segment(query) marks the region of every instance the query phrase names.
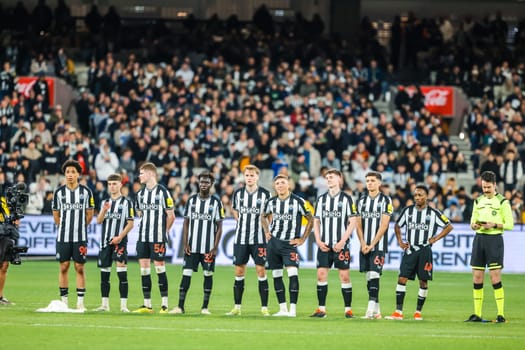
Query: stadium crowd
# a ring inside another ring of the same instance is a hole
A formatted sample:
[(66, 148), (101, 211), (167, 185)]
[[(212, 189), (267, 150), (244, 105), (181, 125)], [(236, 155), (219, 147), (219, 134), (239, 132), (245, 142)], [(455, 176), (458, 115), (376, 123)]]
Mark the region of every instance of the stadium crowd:
[[(0, 184), (27, 183), (30, 193), (27, 214), (51, 214), (52, 185), (65, 159), (77, 159), (83, 166), (83, 182), (95, 192), (96, 208), (107, 195), (105, 182), (109, 173), (122, 172), (125, 180), (124, 193), (131, 197), (138, 191), (137, 165), (148, 160), (162, 169), (160, 180), (172, 193), (179, 217), (190, 194), (197, 192), (198, 169), (207, 168), (216, 176), (215, 191), (222, 199), (227, 215), (231, 215), (231, 195), (241, 184), (240, 168), (250, 162), (272, 176), (283, 172), (291, 177), (293, 191), (311, 201), (327, 190), (322, 171), (335, 166), (345, 173), (346, 188), (355, 198), (365, 190), (365, 175), (371, 168), (384, 174), (384, 191), (392, 196), (395, 213), (410, 202), (416, 183), (424, 183), (430, 188), (429, 201), (456, 222), (468, 221), (473, 201), (481, 191), (479, 184), (469, 189), (458, 185), (455, 175), (474, 169), (471, 176), (476, 179), (482, 170), (494, 170), (507, 198), (511, 200), (516, 221), (520, 223), (523, 209), (523, 165), (525, 158), (523, 89), (525, 85), (525, 22), (522, 18), (510, 51), (507, 44), (507, 25), (499, 15), (478, 20), (467, 16), (454, 24), (447, 18), (420, 19), (411, 13), (405, 21), (395, 16), (389, 50), (379, 44), (372, 22), (363, 17), (360, 36), (353, 48), (342, 38), (323, 35), (323, 23), (319, 18), (309, 21), (297, 15), (294, 21), (274, 23), (264, 7), (255, 12), (252, 23), (241, 23), (233, 16), (222, 22), (216, 16), (207, 21), (185, 20), (183, 33), (175, 36), (162, 22), (143, 34), (142, 40), (133, 40), (141, 45), (123, 56), (122, 45), (135, 39), (133, 31), (126, 33), (114, 8), (102, 17), (95, 6), (84, 20), (89, 32), (85, 46), (81, 48), (82, 58), (89, 62), (87, 86), (76, 87), (73, 60), (64, 48), (75, 43), (73, 19), (63, 0), (52, 14), (43, 0), (30, 14), (21, 2), (11, 11), (0, 11), (1, 17), (20, 16), (18, 20), (2, 21), (4, 67), (0, 75)], [(468, 160), (448, 138), (446, 120), (424, 108), (424, 97), (419, 89), (411, 95), (400, 84), (438, 83), (462, 87), (473, 103), (466, 117), (466, 130), (474, 155)], [(60, 105), (49, 106), (45, 75), (60, 76), (80, 90), (75, 106), (78, 120), (71, 120)], [(28, 97), (15, 91), (16, 75), (33, 74), (40, 77)], [(394, 89), (395, 112), (377, 111), (376, 101), (388, 101)], [(414, 68), (427, 73), (423, 81), (410, 80), (404, 72)]]

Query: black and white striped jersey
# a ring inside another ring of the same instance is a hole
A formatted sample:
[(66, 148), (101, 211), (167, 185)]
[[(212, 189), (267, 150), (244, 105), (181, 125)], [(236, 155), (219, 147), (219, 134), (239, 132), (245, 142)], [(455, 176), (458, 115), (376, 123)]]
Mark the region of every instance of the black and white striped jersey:
[[(374, 239), (379, 229), (383, 215), (388, 215), (390, 221), (393, 211), (393, 207), (391, 198), (383, 193), (379, 193), (374, 199), (367, 194), (363, 195), (359, 198), (357, 208), (358, 214), (358, 219), (361, 220), (364, 240), (368, 246)], [(387, 252), (388, 246), (388, 228), (383, 237), (373, 249), (376, 250)]]
[[(102, 226), (101, 241), (100, 248), (103, 248), (107, 246), (109, 241), (114, 237), (118, 236), (123, 230), (129, 220), (134, 220), (134, 209), (130, 200), (122, 196), (114, 200), (110, 198), (103, 201), (101, 206), (103, 207), (106, 202), (110, 202), (110, 207), (105, 214)], [(127, 244), (127, 235), (120, 241), (123, 245)]]
[(289, 241), (296, 238), (300, 238), (301, 234), (301, 225), (302, 217), (311, 216), (311, 214), (306, 208), (304, 199), (293, 193), (291, 193), (286, 199), (282, 200), (277, 196), (270, 198), (265, 207), (265, 216), (272, 215), (270, 227), (270, 232), (272, 236), (280, 240)]
[(427, 206), (423, 209), (419, 210), (414, 204), (403, 209), (396, 223), (401, 228), (406, 227), (405, 238), (412, 248), (417, 249), (417, 247), (428, 245), (428, 240), (433, 236), (437, 234), (439, 228), (443, 228), (449, 225), (450, 223), (449, 219), (437, 209)]
[(74, 190), (69, 189), (66, 185), (62, 185), (55, 190), (53, 198), (52, 209), (60, 212), (60, 221), (58, 227), (57, 238), (57, 242), (87, 242), (87, 227), (89, 223), (86, 222), (86, 211), (89, 209), (94, 209), (94, 198), (92, 192), (88, 187), (79, 184)]
[(238, 212), (238, 219), (235, 234), (235, 244), (251, 244), (265, 244), (266, 242), (265, 236), (261, 224), (261, 215), (263, 215), (265, 205), (270, 196), (270, 192), (264, 188), (258, 187), (252, 194), (245, 188), (241, 188), (235, 191), (232, 198), (232, 208)]
[(174, 206), (173, 200), (168, 190), (162, 184), (158, 184), (150, 190), (144, 187), (136, 193), (135, 208), (141, 216), (137, 242), (160, 243), (167, 242), (167, 217), (166, 210), (173, 210)]
[(320, 237), (323, 242), (332, 248), (336, 243), (340, 241), (346, 230), (349, 223), (350, 218), (357, 214), (356, 206), (351, 196), (341, 191), (333, 197), (327, 192), (318, 197), (315, 207), (315, 217), (320, 220)]
[(212, 195), (206, 198), (201, 198), (199, 194), (193, 194), (188, 200), (185, 207), (184, 218), (188, 220), (188, 242), (192, 253), (206, 254), (214, 247), (217, 224), (224, 219), (224, 211), (223, 204), (217, 196)]

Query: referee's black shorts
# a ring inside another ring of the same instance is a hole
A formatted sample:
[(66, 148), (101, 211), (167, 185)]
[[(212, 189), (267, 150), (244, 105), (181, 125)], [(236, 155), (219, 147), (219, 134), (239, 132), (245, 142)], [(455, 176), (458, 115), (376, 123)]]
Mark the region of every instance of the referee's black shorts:
[(490, 234), (476, 234), (473, 241), (473, 246), (471, 260), (471, 265), (472, 269), (482, 270), (489, 269), (502, 269), (504, 260), (504, 245), (503, 236), (500, 234), (488, 235)]

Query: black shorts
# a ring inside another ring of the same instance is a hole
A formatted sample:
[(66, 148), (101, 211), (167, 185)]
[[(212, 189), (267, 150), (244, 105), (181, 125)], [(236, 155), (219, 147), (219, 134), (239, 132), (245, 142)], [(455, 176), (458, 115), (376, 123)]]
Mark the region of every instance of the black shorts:
[(210, 256), (209, 254), (193, 253), (189, 254), (191, 255), (184, 255), (183, 269), (190, 269), (197, 273), (199, 265), (201, 265), (204, 271), (209, 271), (213, 272), (215, 265), (215, 256)]
[(474, 269), (485, 270), (486, 266), (489, 269), (502, 269), (504, 260), (504, 243), (503, 236), (500, 234), (496, 235), (476, 234), (473, 241), (473, 246), (470, 266)]
[(360, 272), (376, 272), (382, 274), (383, 267), (385, 258), (385, 251), (375, 250), (368, 253), (369, 254), (364, 254), (360, 251)]
[(56, 242), (56, 258), (59, 262), (63, 262), (72, 260), (77, 263), (83, 264), (86, 263), (87, 251), (87, 242)]
[(5, 261), (9, 261), (11, 260), (11, 256), (10, 252), (12, 248), (14, 245), (14, 243), (12, 239), (4, 236), (0, 236), (0, 263)]
[(136, 245), (137, 259), (149, 259), (155, 261), (164, 261), (166, 252), (166, 243), (162, 242), (157, 243), (141, 242), (137, 242)]
[(271, 238), (267, 244), (267, 259), (266, 268), (271, 270), (276, 269), (282, 269), (283, 266), (288, 267), (299, 267), (299, 262), (300, 258), (298, 253), (297, 248), (290, 244), (289, 241), (283, 241), (276, 238)]
[(332, 250), (328, 252), (323, 252), (318, 247), (317, 254), (317, 268), (330, 268), (333, 266), (338, 269), (344, 270), (349, 269), (350, 265), (350, 252), (347, 244), (341, 251), (337, 253)]
[(263, 266), (266, 264), (266, 244), (234, 244), (233, 257), (233, 264), (237, 266), (241, 265), (245, 265), (248, 263), (250, 256), (251, 256), (255, 264)]
[(97, 265), (98, 267), (103, 268), (111, 267), (113, 260), (120, 263), (127, 264), (127, 260), (128, 254), (126, 244), (120, 244), (118, 245), (109, 245), (103, 248), (99, 251)]
[(417, 275), (419, 280), (423, 280), (427, 281), (432, 280), (433, 270), (433, 261), (432, 250), (430, 246), (425, 246), (420, 249), (416, 251), (414, 250), (410, 250), (408, 255), (406, 251), (403, 255), (401, 262), (399, 277), (405, 277), (410, 280), (414, 280), (417, 273)]

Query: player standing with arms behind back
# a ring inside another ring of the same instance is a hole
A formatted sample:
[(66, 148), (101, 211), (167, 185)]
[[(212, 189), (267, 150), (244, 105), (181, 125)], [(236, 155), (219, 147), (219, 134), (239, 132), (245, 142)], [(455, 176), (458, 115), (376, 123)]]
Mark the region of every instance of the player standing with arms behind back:
[(360, 272), (365, 272), (369, 299), (366, 313), (363, 318), (370, 319), (381, 319), (379, 300), (380, 278), (383, 268), (385, 256), (388, 246), (388, 228), (393, 209), (391, 198), (380, 192), (382, 177), (380, 173), (373, 171), (365, 175), (368, 193), (359, 198), (357, 207), (358, 211), (357, 232), (361, 247), (360, 252)]
[(260, 171), (255, 165), (247, 165), (244, 169), (243, 173), (245, 186), (235, 191), (233, 195), (233, 202), (234, 216), (237, 221), (233, 257), (233, 263), (235, 266), (234, 299), (235, 307), (226, 315), (233, 316), (240, 315), (246, 269), (246, 265), (250, 256), (254, 260), (256, 271), (258, 278), (258, 287), (261, 303), (261, 311), (264, 316), (269, 316), (268, 305), (268, 282), (265, 268), (266, 258), (266, 239), (262, 227), (261, 220), (266, 202), (270, 197), (270, 193), (265, 189), (258, 186), (259, 175)]
[[(313, 225), (312, 214), (306, 209), (304, 199), (290, 192), (289, 177), (280, 173), (274, 179), (273, 183), (277, 195), (269, 199), (266, 205), (262, 222), (267, 241), (267, 267), (272, 270), (274, 287), (280, 307), (280, 311), (273, 315), (295, 317), (299, 291), (299, 281), (298, 277), (299, 257), (297, 247), (304, 244), (310, 233)], [(283, 266), (286, 267), (289, 279), (290, 305), (289, 312), (286, 304), (285, 287), (283, 281)], [(301, 224), (303, 216), (308, 220), (303, 236), (301, 238)]]
[(328, 191), (318, 197), (315, 208), (314, 227), (314, 235), (318, 246), (317, 255), (317, 284), (318, 308), (310, 317), (326, 318), (326, 299), (328, 291), (328, 272), (332, 265), (338, 269), (345, 310), (345, 318), (353, 318), (353, 313), (351, 309), (352, 295), (352, 287), (350, 277), (350, 253), (349, 240), (356, 224), (356, 207), (351, 196), (341, 191), (343, 180), (343, 175), (338, 169), (329, 169), (323, 174), (327, 181)]
[(168, 232), (175, 220), (173, 200), (168, 190), (162, 185), (157, 183), (157, 169), (154, 164), (148, 162), (140, 166), (139, 175), (140, 184), (146, 185), (137, 192), (135, 206), (141, 218), (139, 228), (139, 234), (136, 249), (140, 267), (144, 300), (144, 304), (138, 309), (133, 311), (136, 313), (153, 313), (151, 298), (151, 290), (152, 286), (151, 277), (151, 261), (153, 261), (158, 278), (158, 282), (161, 298), (161, 308), (159, 313), (168, 313), (168, 282), (165, 264), (165, 259), (166, 245), (168, 241)]
[(108, 176), (107, 182), (110, 198), (102, 202), (101, 209), (97, 217), (97, 223), (102, 225), (102, 233), (100, 249), (98, 259), (98, 263), (101, 273), (101, 285), (102, 305), (95, 311), (109, 311), (110, 275), (112, 262), (116, 260), (116, 269), (119, 281), (119, 288), (121, 304), (119, 309), (123, 312), (129, 312), (127, 305), (128, 292), (127, 261), (128, 254), (127, 249), (128, 233), (132, 230), (134, 223), (134, 209), (130, 200), (122, 196), (121, 192), (122, 184), (122, 176), (119, 174), (112, 174)]
[(63, 303), (68, 304), (68, 273), (71, 259), (73, 260), (76, 273), (77, 309), (85, 311), (84, 300), (86, 283), (84, 265), (86, 261), (87, 251), (87, 227), (91, 222), (94, 212), (94, 198), (90, 189), (83, 185), (79, 184), (79, 179), (82, 169), (80, 163), (74, 160), (67, 160), (62, 167), (62, 171), (65, 176), (66, 183), (55, 190), (52, 205), (54, 221), (57, 226), (56, 258), (60, 262), (59, 283), (60, 296)]
[(473, 287), (474, 313), (465, 321), (470, 322), (482, 322), (483, 285), (485, 270), (488, 267), (497, 307), (497, 314), (496, 323), (505, 323), (504, 310), (504, 291), (501, 280), (501, 272), (504, 260), (504, 247), (503, 234), (504, 230), (512, 230), (514, 225), (511, 207), (509, 201), (502, 195), (496, 192), (496, 174), (490, 171), (486, 171), (481, 174), (481, 182), (483, 195), (475, 200), (471, 220), (471, 228), (476, 231), (472, 249), (471, 264), (473, 275)]
[(198, 175), (199, 187), (199, 193), (191, 196), (188, 200), (185, 207), (184, 214), (183, 231), (184, 261), (182, 277), (179, 290), (179, 302), (177, 307), (170, 311), (171, 314), (181, 314), (185, 313), (184, 304), (191, 282), (192, 273), (198, 271), (199, 264), (202, 265), (204, 277), (203, 286), (203, 301), (200, 314), (207, 315), (211, 314), (208, 308), (213, 285), (213, 276), (215, 265), (215, 259), (218, 251), (218, 247), (222, 233), (222, 222), (224, 218), (224, 209), (222, 203), (218, 197), (211, 194), (211, 188), (214, 182), (213, 174), (206, 171)]

